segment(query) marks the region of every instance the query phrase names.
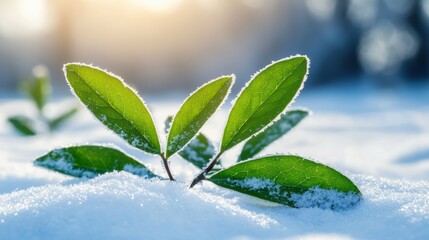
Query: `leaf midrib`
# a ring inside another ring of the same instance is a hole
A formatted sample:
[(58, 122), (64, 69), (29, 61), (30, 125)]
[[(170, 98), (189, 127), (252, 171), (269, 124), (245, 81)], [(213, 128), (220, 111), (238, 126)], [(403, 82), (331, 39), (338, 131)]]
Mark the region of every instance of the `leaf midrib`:
[[(223, 86), (217, 92), (204, 106), (201, 110), (199, 114), (195, 115), (196, 116), (192, 118), (182, 129), (188, 129), (192, 122), (194, 122), (194, 119), (201, 115), (208, 106), (211, 101), (220, 95), (221, 91), (225, 89), (226, 84), (223, 84)], [(194, 138), (191, 138), (187, 143), (191, 141)], [(199, 131), (200, 130), (198, 130), (195, 135), (197, 135)], [(218, 105), (215, 110), (219, 107)], [(180, 134), (176, 134), (175, 136), (179, 135)], [(169, 132), (171, 133), (171, 128)], [(186, 146), (186, 143), (183, 145)], [(170, 134), (169, 137), (170, 139)], [(178, 151), (181, 149), (177, 150)], [(174, 125), (174, 122), (173, 123)]]
[[(288, 159), (280, 158), (280, 161), (291, 161), (290, 166), (288, 166), (286, 170), (279, 171), (274, 178), (263, 176), (259, 176), (254, 178), (263, 179), (267, 179), (271, 180), (275, 183), (283, 186), (289, 189), (298, 189), (300, 191), (304, 191), (310, 189), (301, 185), (311, 177), (304, 176), (306, 177), (298, 183), (293, 185), (289, 183), (285, 180), (278, 184), (277, 179), (280, 175), (284, 175), (291, 170), (296, 169), (295, 165), (298, 163), (298, 159)], [(244, 169), (240, 171), (237, 171), (233, 174), (227, 178), (223, 177), (214, 178), (214, 180), (220, 181), (228, 183), (228, 179), (233, 178), (237, 175), (244, 173), (247, 175), (244, 177), (238, 177), (233, 180), (239, 181), (244, 180), (249, 177), (249, 171), (254, 172), (259, 172), (258, 168), (261, 169), (267, 165), (273, 168), (277, 166), (274, 162), (268, 162), (266, 163), (261, 163), (261, 165), (256, 167), (248, 166)], [(320, 167), (326, 167), (315, 162), (316, 173)], [(265, 160), (273, 158), (274, 159), (278, 159), (276, 158), (280, 156), (272, 156), (265, 159)], [(286, 155), (283, 157), (294, 157), (291, 155)], [(245, 164), (245, 162), (236, 164)], [(303, 161), (307, 159), (301, 158)], [(211, 177), (209, 180), (213, 180)], [(225, 171), (227, 170), (229, 169), (225, 169)], [(254, 160), (249, 160), (252, 161)], [(247, 188), (242, 188), (245, 189)]]
[[(82, 159), (82, 160), (87, 161), (93, 166), (87, 166), (75, 163), (77, 162), (75, 161), (74, 160), (74, 165), (79, 168), (80, 166), (80, 170), (86, 170), (83, 168), (92, 168), (100, 172), (97, 172), (97, 174), (102, 174), (101, 171), (107, 172), (110, 170), (102, 160), (98, 160), (103, 166), (103, 167), (96, 167), (93, 160), (87, 157), (80, 152), (79, 149), (75, 149), (74, 151), (75, 155), (76, 155)], [(103, 168), (104, 166), (104, 169)]]
[[(298, 67), (305, 61), (303, 60), (286, 76), (282, 79), (282, 80), (270, 94), (252, 113), (243, 123), (236, 132), (240, 132), (243, 126), (248, 122), (250, 118), (252, 118), (255, 113), (262, 105), (264, 105), (267, 100), (276, 92), (280, 85), (282, 85), (285, 80), (298, 69)], [(228, 146), (231, 142), (237, 135), (236, 133), (234, 136), (230, 138), (230, 139), (225, 146)], [(263, 129), (262, 127), (261, 129)]]
[[(117, 109), (108, 101), (96, 90), (92, 87), (80, 76), (78, 72), (77, 73), (74, 69), (70, 69), (71, 72), (75, 73), (78, 78), (91, 89), (95, 92), (97, 96), (98, 96), (106, 103), (115, 111), (125, 119), (133, 128), (137, 130), (137, 131), (144, 140), (149, 144), (151, 148), (156, 149), (156, 147), (154, 147), (150, 141), (149, 142), (145, 135), (140, 132), (138, 128), (137, 129), (133, 123), (132, 125), (132, 121), (129, 119)], [(125, 86), (124, 86), (125, 88), (127, 87)]]

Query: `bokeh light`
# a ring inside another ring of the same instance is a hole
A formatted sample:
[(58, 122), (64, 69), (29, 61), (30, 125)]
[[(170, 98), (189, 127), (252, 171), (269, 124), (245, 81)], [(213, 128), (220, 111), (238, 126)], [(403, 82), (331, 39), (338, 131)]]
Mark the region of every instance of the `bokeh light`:
[(0, 0), (0, 86), (5, 89), (14, 89), (19, 81), (31, 74), (31, 69), (38, 64), (46, 65), (52, 74), (54, 83), (66, 89), (61, 70), (63, 63), (73, 61), (91, 63), (116, 72), (138, 87), (153, 91), (184, 91), (192, 89), (202, 82), (224, 74), (237, 73), (239, 83), (243, 82), (266, 62), (299, 53), (309, 55), (312, 60), (312, 81), (308, 82), (308, 87), (339, 82), (363, 83), (372, 82), (374, 86), (381, 86), (387, 77), (391, 83), (427, 81), (429, 60), (429, 0), (304, 0), (271, 1), (253, 0), (230, 1), (224, 0), (77, 0)]

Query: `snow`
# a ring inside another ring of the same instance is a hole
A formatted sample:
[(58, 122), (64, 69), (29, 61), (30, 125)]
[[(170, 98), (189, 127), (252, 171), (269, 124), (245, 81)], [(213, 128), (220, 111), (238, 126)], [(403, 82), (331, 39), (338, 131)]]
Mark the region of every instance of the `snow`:
[(372, 238), (395, 239), (423, 239), (428, 236), (427, 228), (429, 221), (429, 184), (425, 182), (412, 182), (391, 180), (357, 175), (352, 177), (362, 188), (366, 199), (353, 210), (335, 212), (330, 210), (312, 209), (295, 209), (282, 206), (268, 206), (257, 203), (255, 199), (250, 200), (246, 197), (216, 187), (209, 184), (189, 190), (185, 184), (165, 181), (150, 181), (124, 172), (120, 173), (110, 173), (91, 180), (81, 181), (75, 180), (0, 195), (0, 236), (4, 239), (172, 239), (196, 238), (201, 239), (232, 239), (263, 238), (267, 239), (306, 236), (322, 239), (334, 233), (339, 239), (368, 239)]
[(228, 177), (227, 181), (232, 185), (251, 190), (256, 190), (265, 189), (269, 190), (269, 194), (272, 195), (279, 195), (280, 191), (281, 185), (276, 184), (276, 183), (269, 179), (251, 178), (246, 178), (242, 180), (237, 180), (229, 179)]
[[(6, 117), (19, 113), (36, 114), (29, 103), (14, 96), (0, 95), (0, 206), (0, 239), (244, 239), (429, 239), (429, 123), (429, 90), (428, 86), (393, 92), (367, 92), (363, 94), (356, 88), (315, 91), (304, 91), (294, 105), (307, 107), (315, 112), (286, 136), (265, 149), (260, 155), (271, 153), (294, 153), (309, 157), (339, 170), (354, 181), (364, 195), (361, 203), (351, 209), (335, 211), (318, 208), (295, 209), (270, 203), (222, 188), (207, 182), (189, 190), (187, 185), (198, 170), (175, 155), (170, 160), (172, 170), (177, 182), (149, 180), (124, 172), (109, 173), (89, 180), (71, 178), (33, 166), (32, 161), (52, 149), (72, 145), (113, 143), (139, 159), (157, 174), (165, 176), (160, 159), (127, 146), (126, 142), (105, 128), (87, 111), (82, 109), (74, 119), (66, 124), (60, 132), (27, 138), (17, 136), (7, 124)], [(165, 118), (176, 111), (181, 100), (149, 100), (159, 134)], [(224, 107), (207, 124), (202, 130), (218, 146), (228, 110)], [(242, 144), (227, 152), (222, 158), (224, 167), (232, 164), (241, 150)], [(48, 114), (56, 112), (72, 103), (74, 99), (64, 99), (48, 106)], [(307, 206), (318, 192), (314, 190), (312, 198), (302, 198), (302, 204)]]
[(318, 188), (313, 188), (303, 194), (292, 194), (292, 199), (294, 202), (295, 206), (302, 208), (312, 208), (331, 209), (336, 211), (343, 210), (347, 210), (360, 203), (361, 197), (354, 193), (350, 192), (346, 193), (333, 190), (329, 190)]

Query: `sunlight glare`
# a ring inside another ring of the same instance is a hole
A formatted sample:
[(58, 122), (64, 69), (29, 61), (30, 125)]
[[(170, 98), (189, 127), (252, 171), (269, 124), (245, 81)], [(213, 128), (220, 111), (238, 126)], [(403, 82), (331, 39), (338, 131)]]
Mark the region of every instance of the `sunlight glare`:
[(48, 9), (47, 4), (45, 0), (17, 0), (13, 1), (8, 1), (0, 3), (0, 34), (7, 36), (18, 36), (34, 34), (42, 32), (47, 30), (51, 27), (52, 23)]
[(155, 11), (166, 11), (171, 10), (176, 7), (178, 6), (181, 1), (182, 0), (133, 0), (134, 3), (148, 10)]

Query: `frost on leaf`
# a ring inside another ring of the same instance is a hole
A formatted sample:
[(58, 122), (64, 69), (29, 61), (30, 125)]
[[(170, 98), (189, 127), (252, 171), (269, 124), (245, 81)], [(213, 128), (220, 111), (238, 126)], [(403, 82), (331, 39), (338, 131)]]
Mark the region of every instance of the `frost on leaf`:
[(92, 178), (104, 173), (116, 171), (126, 171), (136, 175), (148, 178), (158, 177), (142, 164), (131, 157), (125, 154), (118, 149), (104, 146), (90, 145), (87, 146), (73, 146), (54, 150), (34, 161), (35, 166), (44, 167), (64, 174), (76, 177), (83, 177)]
[(43, 167), (52, 170), (60, 172), (67, 175), (79, 177), (92, 178), (96, 177), (98, 174), (92, 171), (87, 171), (83, 169), (78, 168), (73, 162), (73, 156), (69, 152), (62, 149), (57, 149), (49, 153), (43, 160), (37, 160), (33, 163), (37, 166)]
[(69, 63), (64, 66), (64, 70), (65, 76), (71, 88), (71, 90), (94, 115), (99, 120), (111, 130), (123, 138), (130, 144), (135, 147), (152, 154), (159, 154), (161, 150), (157, 133), (151, 114), (143, 100), (138, 95), (136, 91), (129, 86), (119, 77), (113, 74), (93, 66), (77, 63)]
[(263, 199), (279, 203), (298, 208), (316, 208), (338, 210), (346, 210), (356, 205), (361, 199), (361, 195), (353, 192), (342, 192), (331, 189), (322, 189), (318, 187), (314, 187), (307, 190), (300, 189), (299, 187), (287, 186), (277, 184), (272, 180), (264, 178), (246, 178), (242, 180), (226, 179), (225, 185), (229, 185), (231, 189), (235, 190), (239, 192), (253, 196), (257, 196)]
[(296, 56), (294, 57), (282, 59), (267, 66), (259, 72), (255, 74), (238, 95), (231, 110), (225, 127), (221, 145), (222, 152), (231, 148), (260, 131), (277, 119), (287, 106), (291, 104), (302, 88), (307, 75), (309, 62), (307, 56)]
[(338, 210), (345, 210), (350, 208), (354, 206), (361, 200), (362, 196), (353, 192), (349, 192), (345, 193), (334, 190), (323, 189), (315, 187), (310, 189), (302, 194), (292, 194), (290, 198), (294, 203), (295, 206), (299, 208), (316, 208)]
[(270, 201), (294, 207), (313, 207), (328, 208), (336, 210), (344, 209), (355, 205), (360, 200), (361, 194), (356, 185), (345, 176), (330, 167), (293, 155), (278, 155), (276, 156), (269, 156), (242, 162), (220, 171), (209, 177), (208, 180), (220, 186), (249, 195)]
[(205, 84), (192, 93), (184, 102), (175, 116), (172, 121), (171, 127), (168, 134), (166, 153), (167, 158), (181, 150), (197, 135), (199, 131), (206, 122), (224, 102), (234, 81), (234, 75), (224, 76), (211, 81)]
[(215, 149), (209, 139), (204, 135), (200, 133), (197, 137), (192, 140), (183, 150), (179, 152), (179, 155), (183, 158), (191, 163), (197, 167), (201, 169), (205, 167), (209, 163), (211, 159), (215, 154)]

